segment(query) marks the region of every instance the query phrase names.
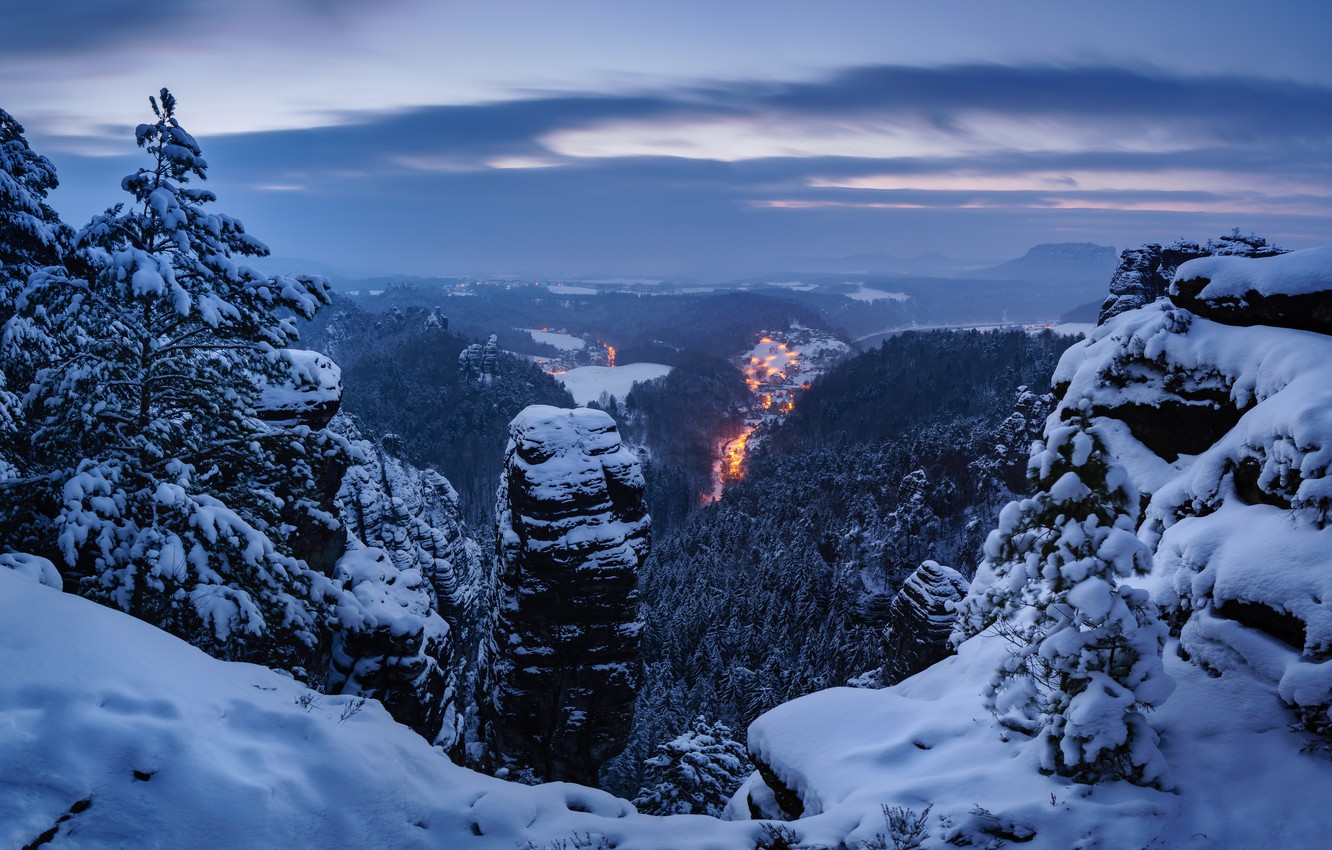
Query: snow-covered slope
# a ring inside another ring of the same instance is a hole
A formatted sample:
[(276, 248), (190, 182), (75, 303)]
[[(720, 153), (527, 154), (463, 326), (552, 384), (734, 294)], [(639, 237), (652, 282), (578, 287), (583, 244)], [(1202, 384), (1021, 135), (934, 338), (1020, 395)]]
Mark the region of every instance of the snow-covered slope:
[(1122, 850), (1145, 848), (1322, 848), (1332, 823), (1325, 801), (1332, 786), (1332, 767), (1324, 756), (1299, 753), (1306, 737), (1288, 731), (1281, 705), (1269, 685), (1248, 675), (1213, 677), (1167, 650), (1167, 669), (1178, 689), (1150, 720), (1163, 734), (1162, 750), (1172, 768), (1176, 791), (1165, 792), (1119, 783), (1090, 787), (1039, 772), (1039, 746), (999, 727), (982, 703), (979, 687), (1006, 653), (1003, 639), (987, 635), (965, 643), (958, 654), (897, 686), (879, 691), (831, 689), (780, 706), (750, 725), (749, 747), (800, 799), (806, 816), (792, 824), (803, 842), (855, 844), (886, 831), (879, 805), (902, 806), (920, 812), (933, 805), (926, 847), (942, 847), (946, 836), (965, 846), (987, 846), (1006, 822), (1036, 833), (1028, 848)]
[(393, 722), (377, 702), (317, 694), (264, 667), (218, 660), (139, 620), (43, 585), (14, 569), (0, 567), (0, 847), (21, 848), (59, 824), (51, 846), (89, 848), (404, 848), (517, 847), (585, 835), (607, 836), (622, 848), (720, 847), (751, 848), (753, 827), (682, 815), (666, 822), (633, 814), (632, 805), (595, 790), (559, 783), (534, 788), (493, 779), (460, 768), (406, 727)]
[[(650, 818), (602, 792), (561, 783), (532, 787), (507, 783), (459, 768), (371, 701), (352, 714), (350, 698), (321, 696), (264, 667), (217, 661), (159, 629), (0, 568), (0, 847), (23, 847), (75, 808), (82, 810), (61, 823), (52, 847), (389, 848), (543, 847), (580, 836), (605, 837), (620, 850), (753, 850), (762, 825), (692, 816)], [(751, 745), (771, 758), (781, 752), (785, 779), (802, 785), (811, 816), (790, 825), (804, 842), (830, 844), (885, 831), (880, 804), (901, 805), (950, 817), (956, 830), (979, 819), (969, 813), (978, 806), (1037, 830), (1031, 848), (1321, 848), (1332, 823), (1327, 759), (1298, 752), (1302, 739), (1286, 730), (1272, 690), (1247, 675), (1211, 678), (1195, 666), (1168, 655), (1168, 669), (1180, 687), (1153, 721), (1165, 731), (1163, 748), (1176, 774), (1177, 794), (1122, 786), (1083, 790), (1037, 772), (1035, 754), (1003, 743), (975, 687), (1000, 645), (975, 639), (954, 657), (895, 687), (878, 692), (835, 688), (780, 707), (754, 724)], [(942, 821), (932, 816), (927, 847), (941, 847)]]

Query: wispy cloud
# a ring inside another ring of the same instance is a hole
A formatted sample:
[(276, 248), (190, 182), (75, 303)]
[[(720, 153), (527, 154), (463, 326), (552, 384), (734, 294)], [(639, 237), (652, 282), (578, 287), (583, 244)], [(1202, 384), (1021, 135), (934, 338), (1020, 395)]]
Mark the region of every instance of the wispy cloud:
[[(203, 137), (216, 178), (262, 194), (269, 205), (304, 193), (275, 187), (307, 187), (324, 198), (345, 197), (347, 220), (380, 203), (422, 231), (457, 234), (456, 251), (574, 255), (576, 251), (676, 255), (667, 246), (702, 255), (785, 242), (795, 238), (832, 240), (875, 239), (891, 216), (897, 233), (926, 233), (925, 225), (903, 226), (908, 214), (940, 231), (946, 216), (965, 214), (967, 234), (1029, 227), (1036, 242), (1061, 228), (1104, 227), (1106, 221), (1170, 222), (1172, 238), (1187, 220), (1207, 229), (1256, 226), (1263, 215), (1289, 232), (1332, 232), (1332, 88), (1246, 77), (1183, 76), (1142, 69), (969, 65), (937, 68), (865, 67), (802, 82), (730, 82), (627, 94), (535, 95), (518, 100), (338, 114), (331, 126)], [(291, 212), (277, 221), (279, 227), (307, 226)], [(384, 238), (405, 240), (408, 229), (400, 226)], [(187, 100), (182, 118), (191, 127)]]

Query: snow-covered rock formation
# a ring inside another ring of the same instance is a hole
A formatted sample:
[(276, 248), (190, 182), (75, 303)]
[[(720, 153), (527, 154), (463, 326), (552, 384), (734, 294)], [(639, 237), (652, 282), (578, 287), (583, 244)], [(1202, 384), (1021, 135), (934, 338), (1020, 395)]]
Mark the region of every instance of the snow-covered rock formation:
[(598, 410), (534, 405), (525, 409), (511, 422), (505, 469), (497, 497), (496, 515), (501, 591), (488, 722), (489, 738), (497, 764), (542, 780), (562, 779), (596, 785), (600, 765), (623, 748), (630, 724), (639, 676), (637, 574), (650, 546), (650, 522), (643, 499), (644, 481), (636, 456), (623, 445), (612, 417)]
[(886, 662), (876, 678), (883, 684), (894, 684), (940, 661), (951, 652), (947, 642), (955, 619), (954, 606), (968, 591), (968, 582), (957, 570), (927, 559), (909, 577), (890, 603), (884, 633)]
[[(1300, 329), (1317, 325), (1318, 308), (1332, 302), (1332, 249), (1313, 249), (1265, 259), (1215, 257), (1186, 262), (1176, 273), (1168, 302), (1161, 302), (1108, 323), (1064, 357), (1055, 379), (1064, 388), (1065, 404), (1084, 398), (1111, 418), (1124, 398), (1134, 399), (1133, 416), (1108, 419), (1114, 450), (1141, 488), (1152, 494), (1140, 534), (1157, 552), (1151, 590), (1180, 636), (1180, 651), (1215, 673), (1252, 676), (1266, 683), (1300, 721), (1327, 734), (1332, 721), (1332, 530), (1326, 526), (1332, 503), (1332, 412), (1332, 336)], [(1182, 406), (1207, 423), (1207, 430), (1165, 446), (1159, 437), (1180, 427), (1173, 417)], [(1205, 318), (1175, 305), (1184, 303), (1225, 322)]]
[(342, 385), (341, 370), (333, 360), (318, 352), (299, 349), (287, 349), (282, 354), (288, 366), (281, 382), (264, 382), (260, 395), (259, 418), (276, 425), (303, 425), (316, 429), (327, 426), (339, 409), (342, 398)]
[(494, 380), (497, 368), (499, 349), (497, 335), (491, 334), (486, 343), (471, 343), (459, 355), (459, 369), (468, 380), (488, 384)]
[(353, 419), (339, 415), (332, 427), (350, 440), (359, 460), (345, 474), (338, 495), (340, 516), (353, 545), (338, 563), (336, 574), (359, 604), (343, 605), (343, 627), (335, 637), (330, 691), (377, 697), (396, 719), (459, 754), (474, 695), (480, 632), (491, 597), (480, 546), (466, 535), (458, 508), (457, 494), (447, 480), (433, 469), (418, 469), (394, 453), (399, 442), (390, 434), (376, 443), (364, 438)]
[(1121, 252), (1119, 265), (1111, 278), (1109, 294), (1101, 306), (1098, 325), (1121, 313), (1141, 307), (1165, 296), (1177, 268), (1184, 262), (1208, 256), (1270, 257), (1284, 252), (1260, 237), (1242, 234), (1237, 230), (1229, 234), (1202, 244), (1186, 240), (1179, 240), (1168, 245), (1150, 243)]

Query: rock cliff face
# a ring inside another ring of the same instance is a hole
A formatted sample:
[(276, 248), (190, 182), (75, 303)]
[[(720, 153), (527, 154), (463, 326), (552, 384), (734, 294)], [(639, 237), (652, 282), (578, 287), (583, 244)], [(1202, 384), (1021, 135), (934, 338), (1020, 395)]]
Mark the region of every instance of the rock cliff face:
[(1266, 681), (1308, 728), (1332, 734), (1332, 527), (1332, 335), (1322, 318), (1332, 298), (1332, 250), (1324, 247), (1259, 259), (1220, 255), (1183, 263), (1175, 273), (1169, 299), (1111, 319), (1066, 354), (1055, 375), (1065, 412), (1087, 401), (1113, 439), (1111, 448), (1149, 499), (1140, 536), (1154, 548), (1153, 596), (1180, 637), (1180, 651), (1215, 673), (1241, 668)]
[(466, 535), (452, 485), (433, 469), (418, 469), (397, 455), (398, 441), (390, 434), (376, 443), (366, 439), (349, 416), (336, 418), (332, 427), (350, 440), (359, 461), (347, 471), (338, 494), (340, 517), (354, 545), (338, 565), (338, 576), (364, 609), (355, 613), (335, 641), (333, 685), (343, 692), (378, 697), (394, 717), (430, 739), (459, 752), (472, 707), (481, 632), (491, 594), (480, 547)]
[(932, 665), (950, 654), (948, 642), (956, 616), (950, 604), (958, 601), (967, 593), (967, 580), (955, 569), (927, 559), (908, 579), (890, 603), (884, 635), (887, 660), (879, 675), (882, 685), (894, 684)]
[(1103, 324), (1114, 316), (1149, 304), (1166, 295), (1176, 270), (1182, 263), (1208, 256), (1270, 257), (1284, 252), (1260, 237), (1235, 232), (1202, 244), (1185, 240), (1166, 245), (1151, 243), (1123, 251), (1110, 283), (1110, 291), (1101, 308), (1097, 324)]
[(650, 522), (643, 500), (644, 481), (637, 458), (623, 446), (612, 418), (598, 410), (530, 406), (512, 420), (504, 474), (497, 494), (496, 517), (501, 596), (495, 634), (496, 652), (487, 708), (487, 739), (497, 766), (509, 768), (513, 776), (596, 784), (600, 765), (624, 748), (639, 677), (639, 630), (636, 577), (650, 546)]
[(286, 380), (276, 384), (265, 384), (260, 395), (258, 417), (275, 428), (309, 428), (312, 433), (311, 442), (302, 456), (281, 458), (288, 468), (295, 469), (305, 465), (315, 486), (316, 504), (300, 504), (298, 499), (288, 499), (283, 518), (292, 528), (292, 553), (321, 575), (330, 576), (346, 549), (345, 534), (334, 518), (337, 514), (336, 496), (349, 463), (345, 445), (336, 435), (324, 431), (340, 408), (343, 391), (341, 370), (333, 360), (317, 352), (289, 348), (281, 353), (288, 366)]
[(498, 349), (497, 335), (492, 334), (485, 344), (473, 343), (467, 346), (459, 355), (459, 367), (465, 378), (471, 381), (488, 384), (494, 380), (497, 368), (499, 347)]

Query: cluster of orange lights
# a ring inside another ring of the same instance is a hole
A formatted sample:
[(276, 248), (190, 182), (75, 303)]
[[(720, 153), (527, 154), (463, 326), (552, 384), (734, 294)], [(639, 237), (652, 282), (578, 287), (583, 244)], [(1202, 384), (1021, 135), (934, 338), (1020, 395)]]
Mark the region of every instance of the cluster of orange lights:
[[(790, 350), (786, 343), (778, 343), (774, 351), (763, 357), (751, 356), (743, 369), (747, 384), (752, 391), (757, 392), (761, 384), (774, 378), (781, 380), (786, 376), (787, 372), (797, 367), (799, 362), (797, 352)], [(763, 337), (759, 343), (769, 345), (774, 342), (771, 337)]]
[(741, 434), (723, 446), (721, 462), (721, 477), (723, 481), (732, 481), (741, 479), (744, 474), (744, 462), (747, 443), (754, 430), (753, 426), (747, 426)]

